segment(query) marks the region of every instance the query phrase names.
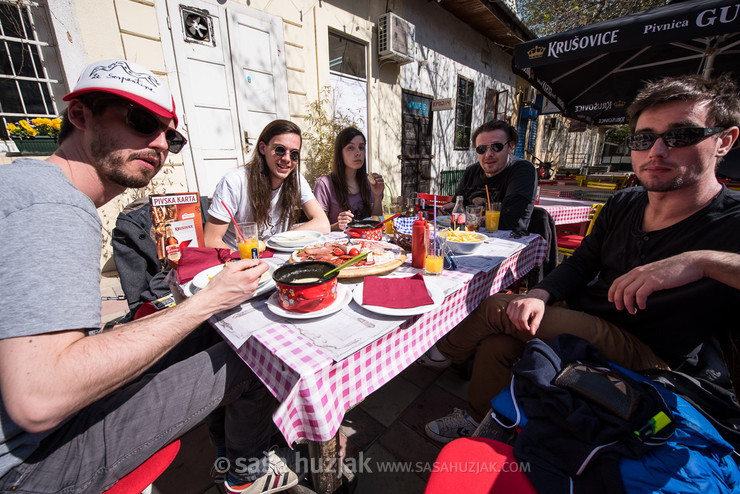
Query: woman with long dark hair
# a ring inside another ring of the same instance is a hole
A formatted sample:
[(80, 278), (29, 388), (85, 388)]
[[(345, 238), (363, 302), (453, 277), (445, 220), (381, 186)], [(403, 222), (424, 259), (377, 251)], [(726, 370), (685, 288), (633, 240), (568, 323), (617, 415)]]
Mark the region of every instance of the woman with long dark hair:
[(354, 218), (361, 219), (370, 215), (382, 215), (382, 199), (384, 188), (384, 184), (382, 176), (376, 173), (369, 175), (367, 171), (366, 156), (366, 141), (362, 132), (352, 126), (341, 130), (336, 139), (331, 174), (320, 177), (315, 184), (314, 193), (321, 207), (328, 217), (332, 230), (344, 230), (349, 222)]
[[(204, 232), (206, 247), (226, 247), (235, 250), (237, 246), (235, 229), (229, 215), (221, 201), (226, 204), (238, 223), (245, 222), (257, 222), (260, 237), (294, 229), (312, 230), (329, 233), (329, 223), (323, 210), (311, 191), (307, 182), (298, 171), (302, 141), (300, 128), (292, 122), (285, 120), (275, 120), (266, 126), (260, 135), (251, 160), (245, 169), (241, 168), (228, 172), (221, 180), (215, 189)], [(295, 227), (298, 209), (303, 210), (309, 221)]]

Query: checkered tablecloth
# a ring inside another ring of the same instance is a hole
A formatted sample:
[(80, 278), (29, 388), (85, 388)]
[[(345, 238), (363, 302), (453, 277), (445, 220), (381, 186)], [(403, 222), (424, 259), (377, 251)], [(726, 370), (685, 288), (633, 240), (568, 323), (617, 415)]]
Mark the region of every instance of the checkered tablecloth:
[(592, 207), (587, 205), (583, 206), (557, 206), (539, 205), (543, 208), (551, 215), (556, 225), (569, 224), (591, 221), (590, 220), (588, 215)]
[(506, 258), (496, 258), (485, 271), (472, 272), (463, 268), (457, 271), (445, 271), (443, 275), (458, 278), (463, 281), (461, 288), (448, 296), (442, 305), (431, 311), (399, 322), (399, 327), (343, 360), (336, 362), (322, 353), (320, 349), (288, 327), (278, 323), (248, 339), (237, 351), (243, 359), (278, 399), (280, 404), (272, 417), (289, 444), (299, 440), (326, 441), (335, 435), (343, 419), (345, 412), (404, 370), (445, 334), (458, 324), (488, 295), (499, 291), (524, 275), (544, 260), (547, 244), (539, 235), (531, 235), (518, 240), (524, 245), (523, 249)]

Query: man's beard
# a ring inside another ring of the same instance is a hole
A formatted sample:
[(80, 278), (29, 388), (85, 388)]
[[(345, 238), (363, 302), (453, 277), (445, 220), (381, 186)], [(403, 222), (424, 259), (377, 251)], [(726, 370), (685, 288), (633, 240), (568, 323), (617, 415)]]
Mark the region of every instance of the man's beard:
[(130, 174), (125, 171), (125, 162), (121, 153), (117, 153), (117, 148), (109, 137), (104, 134), (98, 134), (91, 144), (91, 155), (101, 175), (112, 182), (124, 187), (131, 188), (141, 188), (146, 186), (156, 174), (161, 166), (162, 162), (162, 156), (153, 151), (148, 153), (144, 152), (129, 154), (129, 159), (143, 158), (145, 157), (158, 159), (160, 166), (155, 169), (150, 171), (142, 169), (142, 173), (139, 175)]
[(641, 182), (641, 184), (645, 190), (653, 192), (667, 192), (677, 190), (682, 188), (685, 184), (684, 177), (676, 177), (668, 182), (660, 182), (651, 184), (650, 182)]

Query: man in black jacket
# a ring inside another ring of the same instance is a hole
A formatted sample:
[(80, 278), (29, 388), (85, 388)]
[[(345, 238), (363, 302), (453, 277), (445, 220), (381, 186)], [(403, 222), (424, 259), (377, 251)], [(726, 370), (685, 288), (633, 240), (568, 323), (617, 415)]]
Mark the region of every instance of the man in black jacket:
[(726, 189), (715, 177), (716, 164), (731, 149), (740, 132), (740, 105), (737, 86), (725, 77), (710, 81), (699, 76), (685, 76), (653, 82), (640, 92), (629, 110), (632, 134), (626, 141), (632, 152), (633, 168), (643, 186), (618, 192), (606, 203), (590, 234), (573, 254), (524, 297), (496, 295), (487, 299), (457, 327), (437, 343), (424, 358), (439, 367), (447, 360), (459, 362), (475, 354), (473, 373), (468, 391), (468, 409), (427, 424), (427, 434), (443, 442), (471, 433), (491, 405), (489, 400), (509, 383), (511, 366), (518, 360), (527, 341), (535, 337), (546, 340), (567, 332), (590, 341), (611, 361), (633, 370), (676, 369), (729, 389), (726, 369), (708, 369), (704, 360), (706, 352), (737, 326), (737, 309), (740, 298), (740, 193)]
[[(491, 202), (501, 202), (501, 210), (499, 229), (527, 231), (534, 204), (537, 186), (537, 173), (533, 164), (526, 160), (517, 158), (512, 155), (519, 137), (516, 129), (505, 121), (496, 120), (484, 123), (474, 131), (471, 139), (478, 156), (478, 163), (468, 166), (457, 188), (456, 195), (464, 197), (464, 204), (486, 205), (489, 197)], [(447, 204), (444, 209), (451, 210), (454, 204)]]

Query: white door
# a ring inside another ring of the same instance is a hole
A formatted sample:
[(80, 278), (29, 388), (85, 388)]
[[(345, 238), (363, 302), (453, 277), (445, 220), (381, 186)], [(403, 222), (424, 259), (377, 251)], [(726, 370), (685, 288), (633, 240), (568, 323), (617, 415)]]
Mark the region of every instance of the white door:
[[(182, 111), (190, 144), (192, 172), (188, 174), (189, 181), (194, 179), (201, 195), (211, 196), (220, 178), (227, 172), (246, 163), (248, 151), (265, 125), (274, 118), (288, 118), (286, 70), (283, 52), (282, 24), (280, 19), (239, 5), (224, 6), (205, 1), (191, 0), (185, 2), (166, 0), (176, 74), (170, 77), (170, 86), (177, 84), (182, 102)], [(244, 142), (247, 135), (250, 143)]]

